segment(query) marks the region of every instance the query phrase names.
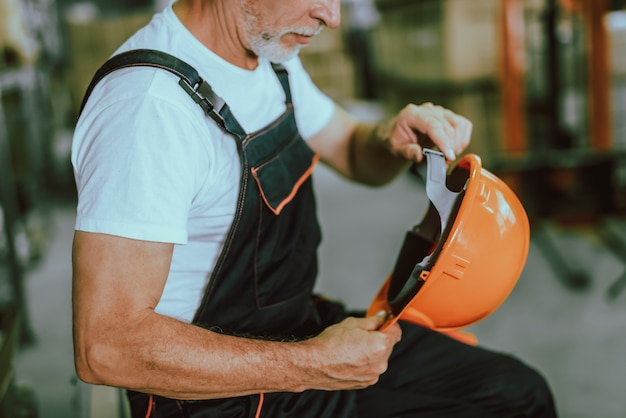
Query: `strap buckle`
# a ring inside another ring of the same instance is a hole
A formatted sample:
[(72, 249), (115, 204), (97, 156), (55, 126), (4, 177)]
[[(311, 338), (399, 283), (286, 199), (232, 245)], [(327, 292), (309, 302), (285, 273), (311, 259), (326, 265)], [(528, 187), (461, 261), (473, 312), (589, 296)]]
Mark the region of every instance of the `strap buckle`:
[(204, 111), (211, 118), (222, 127), (224, 127), (225, 123), (224, 119), (220, 113), (226, 104), (224, 100), (214, 92), (210, 85), (201, 78), (199, 77), (196, 85), (192, 86), (188, 81), (183, 78), (179, 79), (179, 84), (189, 95)]

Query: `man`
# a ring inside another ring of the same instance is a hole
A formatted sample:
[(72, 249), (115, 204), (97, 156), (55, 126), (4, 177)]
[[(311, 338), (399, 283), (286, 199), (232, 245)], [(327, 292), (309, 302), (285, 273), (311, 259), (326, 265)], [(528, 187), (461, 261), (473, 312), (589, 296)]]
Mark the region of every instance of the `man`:
[[(384, 333), (376, 331), (385, 316), (351, 317), (334, 303), (316, 299), (312, 294), (316, 272), (316, 249), (320, 240), (310, 174), (318, 158), (346, 177), (371, 185), (385, 184), (422, 157), (421, 145), (434, 144), (452, 161), (469, 143), (472, 125), (462, 117), (434, 105), (408, 106), (393, 119), (374, 126), (361, 125), (313, 86), (296, 55), (325, 25), (332, 29), (339, 24), (339, 0), (179, 0), (159, 14), (117, 51), (148, 49), (166, 52), (190, 64), (226, 104), (218, 114), (199, 107), (175, 75), (160, 68), (138, 66), (111, 71), (93, 90), (76, 127), (72, 156), (79, 196), (73, 255), (73, 292), (75, 359), (78, 376), (86, 382), (127, 388), (133, 417), (351, 417), (430, 416), (453, 417), (555, 416), (551, 395), (542, 377), (515, 359), (463, 344), (416, 326), (394, 325)], [(269, 62), (283, 63), (285, 71)]]

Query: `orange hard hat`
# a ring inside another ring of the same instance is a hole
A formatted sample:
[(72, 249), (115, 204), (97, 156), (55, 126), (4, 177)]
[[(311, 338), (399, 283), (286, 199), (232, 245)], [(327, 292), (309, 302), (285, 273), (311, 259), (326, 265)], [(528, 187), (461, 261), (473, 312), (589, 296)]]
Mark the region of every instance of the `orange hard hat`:
[(466, 154), (449, 173), (442, 152), (425, 149), (426, 163), (426, 192), (430, 200), (429, 207), (421, 222), (407, 233), (395, 266), (369, 307), (367, 314), (372, 315), (385, 309), (388, 319), (379, 330), (383, 330), (400, 319), (443, 332), (452, 332), (476, 323), (494, 312), (506, 299), (515, 286), (524, 267), (528, 253), (530, 238), (529, 220), (523, 206), (513, 191), (499, 178), (482, 167), (481, 158), (474, 154)]

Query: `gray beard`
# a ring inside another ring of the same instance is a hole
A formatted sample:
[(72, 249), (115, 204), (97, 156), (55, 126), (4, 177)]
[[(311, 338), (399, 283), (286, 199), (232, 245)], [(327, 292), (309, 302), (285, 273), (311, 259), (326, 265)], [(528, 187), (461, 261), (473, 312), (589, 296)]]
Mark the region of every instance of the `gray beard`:
[(298, 54), (299, 50), (303, 47), (298, 47), (298, 46), (288, 49), (280, 45), (279, 41), (276, 39), (264, 39), (261, 35), (250, 40), (250, 48), (257, 56), (265, 58), (274, 63), (281, 63), (286, 61)]

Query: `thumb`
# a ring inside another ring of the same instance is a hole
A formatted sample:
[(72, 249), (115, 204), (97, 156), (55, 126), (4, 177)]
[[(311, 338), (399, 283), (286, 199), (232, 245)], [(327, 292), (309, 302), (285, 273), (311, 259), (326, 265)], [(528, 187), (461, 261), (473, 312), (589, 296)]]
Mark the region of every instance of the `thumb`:
[(364, 329), (371, 331), (379, 329), (383, 324), (388, 317), (388, 313), (384, 310), (380, 310), (380, 311), (373, 315), (369, 317), (365, 318), (364, 325)]

